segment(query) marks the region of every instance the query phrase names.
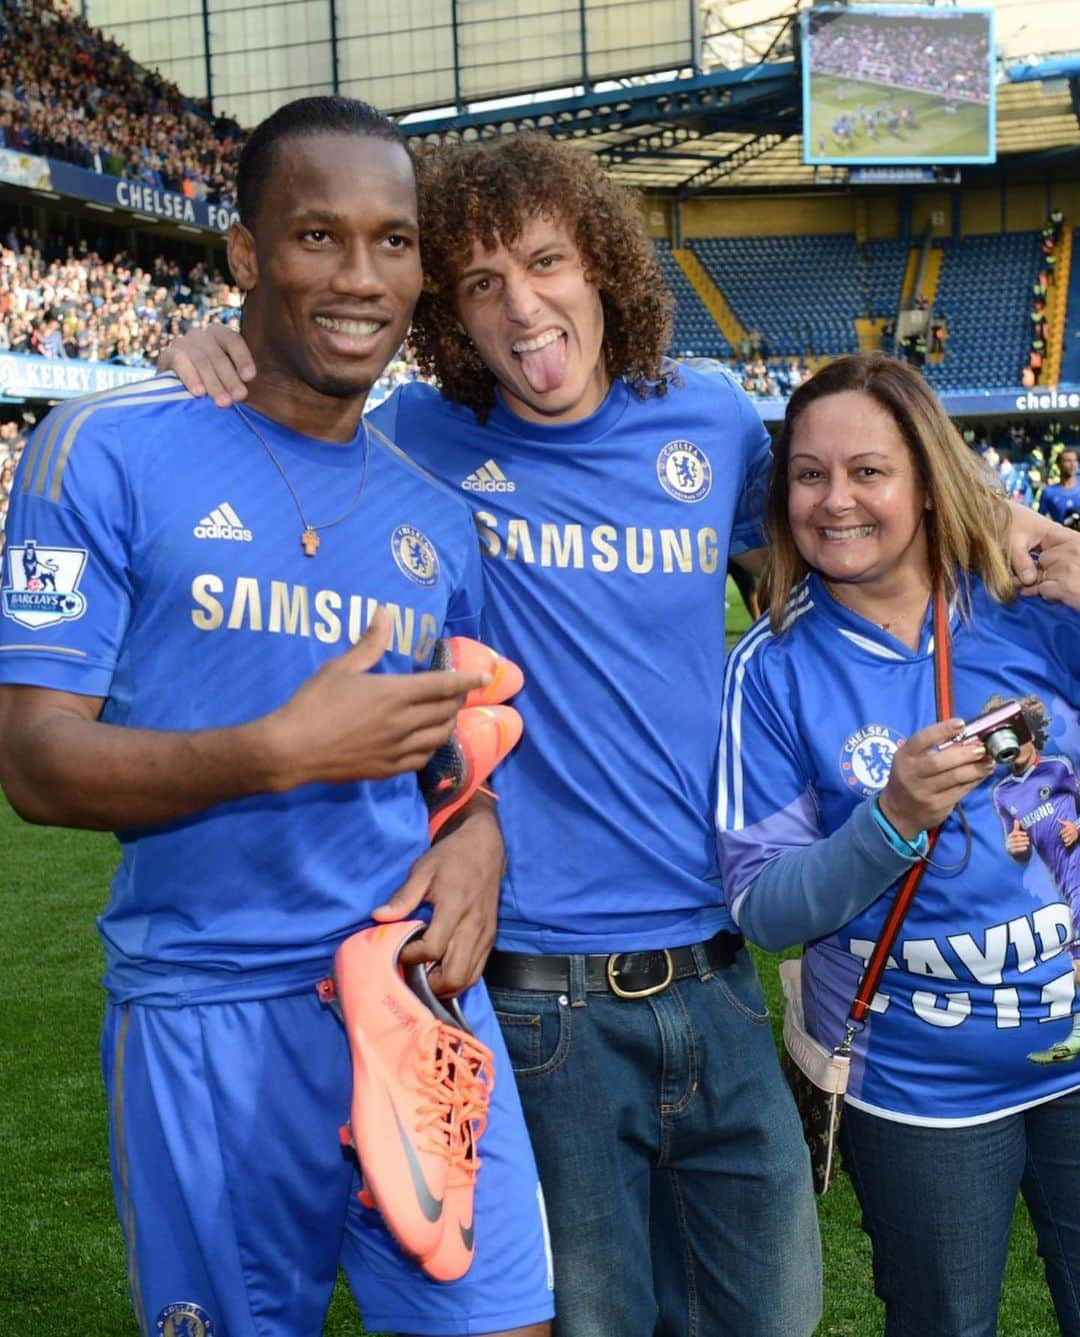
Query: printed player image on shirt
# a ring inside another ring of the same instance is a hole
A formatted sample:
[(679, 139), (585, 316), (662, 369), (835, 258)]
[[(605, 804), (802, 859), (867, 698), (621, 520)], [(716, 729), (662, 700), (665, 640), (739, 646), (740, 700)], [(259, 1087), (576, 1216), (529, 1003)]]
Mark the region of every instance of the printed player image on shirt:
[[(1080, 923), (1080, 827), (1080, 792), (1073, 763), (1067, 756), (1041, 755), (1053, 724), (1046, 704), (1035, 695), (1022, 699), (1023, 718), (1032, 736), (1022, 744), (1005, 777), (994, 788), (994, 805), (1003, 826), (1005, 848), (1012, 859), (1021, 865), (1040, 860), (1072, 912), (1074, 934), (1070, 949), (1080, 986), (1080, 940), (1076, 931)], [(1074, 1014), (1072, 1031), (1065, 1039), (1027, 1056), (1036, 1063), (1070, 1062), (1080, 1055), (1080, 1008)], [(989, 699), (987, 709), (996, 708), (999, 698)]]
[[(961, 804), (970, 835), (955, 811), (948, 819), (893, 948), (866, 1024), (855, 1039), (848, 1097), (856, 1107), (903, 1122), (943, 1126), (976, 1123), (1036, 1104), (1080, 1085), (1080, 1018), (1075, 1027), (1080, 883), (1078, 774), (1080, 770), (1080, 622), (1071, 610), (1031, 600), (999, 605), (974, 581), (970, 619), (954, 609), (951, 617), (955, 713), (969, 722), (1008, 700), (1020, 704), (1019, 754), (993, 771)], [(846, 868), (807, 880), (806, 897), (843, 905), (844, 891), (888, 852), (877, 824), (861, 821), (887, 782), (893, 757), (905, 739), (935, 720), (932, 626), (928, 615), (917, 652), (838, 603), (814, 573), (793, 594), (784, 630), (774, 635), (764, 619), (734, 649), (727, 668), (718, 789), (718, 844), (725, 891), (733, 917), (752, 936), (762, 937), (760, 916), (781, 914), (765, 896), (766, 870), (787, 851), (815, 846), (824, 860), (843, 849)], [(846, 1013), (902, 878), (837, 930), (806, 945), (803, 967), (805, 1019), (813, 1035), (830, 1049), (843, 1038)]]

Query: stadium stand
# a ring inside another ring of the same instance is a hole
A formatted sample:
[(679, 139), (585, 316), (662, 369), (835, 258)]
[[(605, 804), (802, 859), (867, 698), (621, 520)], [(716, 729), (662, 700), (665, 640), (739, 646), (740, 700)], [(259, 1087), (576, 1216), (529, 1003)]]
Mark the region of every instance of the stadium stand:
[(674, 325), (671, 352), (676, 356), (693, 356), (727, 358), (732, 355), (732, 350), (688, 278), (671, 253), (670, 244), (664, 239), (656, 239), (654, 245), (657, 259), (665, 282), (675, 299)]
[(37, 237), (20, 235), (10, 227), (0, 247), (0, 351), (56, 358), (79, 358), (95, 362), (119, 362), (129, 366), (153, 366), (162, 343), (180, 333), (216, 319), (237, 319), (240, 303), (240, 292), (201, 262), (184, 268), (178, 261), (159, 256), (145, 269), (122, 252), (107, 260), (95, 252), (55, 239), (43, 245)]
[(948, 352), (943, 362), (925, 367), (928, 380), (938, 392), (977, 387), (1017, 385), (1019, 369), (1026, 359), (1030, 338), (1028, 308), (1032, 281), (1039, 268), (1040, 233), (1031, 231), (972, 236), (935, 242), (945, 252), (935, 310), (949, 322)]
[(899, 239), (876, 239), (865, 242), (860, 251), (862, 262), (861, 285), (864, 298), (863, 307), (869, 316), (891, 318), (896, 315), (900, 301), (905, 269), (912, 246), (911, 241)]
[(769, 354), (783, 356), (833, 354), (856, 351), (854, 318), (863, 312), (859, 280), (859, 257), (853, 235), (824, 236), (730, 237), (694, 238), (688, 243), (746, 328), (759, 330)]
[(126, 176), (193, 198), (232, 203), (234, 164), (243, 137), (238, 125), (224, 118), (212, 118), (206, 108), (184, 97), (177, 88), (155, 72), (143, 70), (121, 46), (93, 28), (67, 5), (54, 6), (47, 0), (23, 0), (0, 7), (0, 146), (31, 152), (115, 176)]
[[(875, 239), (858, 246), (851, 234), (805, 236), (693, 238), (689, 244), (747, 329), (759, 331), (764, 352), (770, 357), (833, 356), (856, 349), (855, 320), (860, 316), (891, 319), (897, 315), (911, 240)], [(936, 389), (945, 391), (1017, 384), (1017, 371), (1026, 357), (1030, 332), (1027, 311), (1031, 282), (1039, 267), (1039, 233), (1028, 231), (936, 240), (944, 256), (934, 315), (948, 326), (947, 356), (925, 369)], [(672, 348), (676, 353), (726, 357), (733, 355), (663, 241), (656, 245), (664, 275), (678, 302)]]
[(1080, 385), (1080, 227), (1073, 231), (1071, 276), (1066, 290), (1067, 302), (1064, 326), (1064, 347), (1061, 365), (1061, 382), (1068, 384)]

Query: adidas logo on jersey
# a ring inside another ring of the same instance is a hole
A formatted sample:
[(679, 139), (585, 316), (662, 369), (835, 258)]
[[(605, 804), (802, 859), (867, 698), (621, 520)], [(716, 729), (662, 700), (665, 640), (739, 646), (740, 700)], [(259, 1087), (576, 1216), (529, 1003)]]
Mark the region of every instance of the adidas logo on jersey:
[(250, 542), (253, 538), (252, 531), (246, 527), (233, 509), (227, 502), (223, 502), (208, 515), (202, 518), (193, 529), (194, 536), (199, 539), (220, 539)]
[(486, 463), (465, 478), (461, 484), (462, 489), (490, 493), (507, 493), (516, 491), (516, 484), (509, 481), (493, 459), (489, 459)]

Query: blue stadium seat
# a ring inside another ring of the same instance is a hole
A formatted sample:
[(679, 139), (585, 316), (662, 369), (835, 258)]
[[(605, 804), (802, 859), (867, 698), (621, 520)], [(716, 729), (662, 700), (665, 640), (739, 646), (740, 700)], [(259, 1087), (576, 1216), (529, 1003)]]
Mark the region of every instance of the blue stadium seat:
[[(891, 317), (897, 315), (911, 240), (876, 239), (859, 248), (850, 233), (833, 235), (694, 238), (688, 243), (748, 331), (760, 331), (772, 356), (833, 355), (856, 350), (855, 320), (860, 316)], [(1015, 386), (1026, 358), (1031, 328), (1028, 316), (1031, 285), (1039, 267), (1039, 233), (1030, 231), (934, 241), (944, 254), (934, 311), (945, 316), (948, 328), (945, 361), (926, 366), (927, 379), (938, 389)], [(661, 271), (677, 302), (672, 352), (682, 355), (733, 357), (733, 353), (663, 240), (655, 243)]]
[(666, 240), (659, 239), (654, 242), (655, 254), (666, 285), (676, 300), (673, 325), (673, 335), (669, 351), (673, 356), (729, 358), (733, 355), (730, 346), (688, 278), (674, 257)]
[(1026, 362), (1031, 335), (1029, 314), (1032, 285), (1040, 266), (1040, 233), (1030, 232), (978, 235), (935, 242), (945, 253), (934, 308), (947, 319), (948, 332), (945, 361), (926, 367), (927, 380), (938, 390), (1011, 387), (1018, 384), (1021, 368)]

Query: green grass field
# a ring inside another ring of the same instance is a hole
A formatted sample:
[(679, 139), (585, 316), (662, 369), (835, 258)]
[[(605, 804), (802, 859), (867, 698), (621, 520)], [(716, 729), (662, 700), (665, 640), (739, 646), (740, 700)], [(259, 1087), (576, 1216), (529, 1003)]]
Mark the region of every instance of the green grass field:
[[(953, 157), (974, 157), (986, 155), (990, 141), (989, 115), (987, 105), (956, 101), (954, 112), (945, 111), (946, 99), (936, 95), (893, 88), (870, 82), (827, 75), (814, 75), (811, 88), (809, 128), (804, 132), (810, 160), (849, 158), (854, 162), (869, 159), (895, 159), (918, 158), (938, 163)], [(841, 140), (832, 133), (832, 125), (842, 114), (857, 115), (861, 103), (871, 112), (879, 106), (898, 111), (907, 106), (914, 114), (914, 126), (891, 131), (884, 125), (878, 127), (876, 139), (860, 126), (852, 140)], [(821, 151), (821, 137), (824, 136), (825, 150)]]
[[(0, 1123), (3, 1169), (0, 1179), (0, 1334), (59, 1337), (85, 1332), (111, 1337), (136, 1337), (137, 1329), (127, 1300), (122, 1240), (113, 1212), (107, 1160), (106, 1117), (96, 1045), (104, 998), (99, 987), (102, 959), (93, 920), (104, 904), (117, 849), (110, 836), (25, 826), (0, 802), (0, 905), (8, 946), (0, 986), (0, 1050), (3, 1078)], [(872, 1337), (882, 1330), (881, 1308), (872, 1293), (869, 1253), (850, 1188), (843, 1177), (820, 1207), (826, 1262), (826, 1314), (818, 1333), (835, 1337)], [(1021, 1209), (1014, 1232), (1000, 1331), (1008, 1337), (1045, 1337), (1057, 1330), (1025, 1212)], [(363, 1331), (343, 1282), (336, 1293), (325, 1330), (332, 1337), (355, 1337)], [(775, 960), (760, 953), (759, 966), (774, 1014), (778, 1016)], [(734, 587), (729, 587), (731, 633), (745, 629), (746, 618)]]

